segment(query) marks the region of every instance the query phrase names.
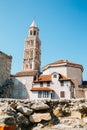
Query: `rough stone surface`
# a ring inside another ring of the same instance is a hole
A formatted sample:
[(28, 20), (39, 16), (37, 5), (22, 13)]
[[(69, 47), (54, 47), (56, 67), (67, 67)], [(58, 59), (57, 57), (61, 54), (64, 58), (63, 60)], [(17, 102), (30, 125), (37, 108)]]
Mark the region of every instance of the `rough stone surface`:
[(43, 103), (44, 102), (39, 102), (37, 103), (32, 105), (31, 108), (34, 110), (40, 110), (49, 109), (49, 106), (48, 105)]
[(16, 123), (15, 120), (15, 118), (11, 116), (5, 115), (1, 116), (0, 117), (0, 125), (3, 124), (1, 125), (5, 124), (8, 125), (12, 125)]
[(24, 107), (20, 105), (21, 106), (17, 106), (16, 110), (17, 108), (17, 110), (25, 115), (29, 116), (33, 111), (33, 110), (26, 107)]
[(43, 120), (47, 121), (51, 120), (51, 116), (50, 113), (34, 113), (34, 114), (29, 117), (31, 118), (29, 118), (32, 123), (37, 123), (38, 121), (38, 123), (42, 121)]
[(87, 100), (83, 99), (62, 100), (47, 100), (41, 101), (43, 100), (37, 101), (31, 101), (31, 102), (27, 99), (28, 100), (23, 100), (5, 99), (0, 99), (0, 125), (12, 125), (12, 126), (16, 124), (16, 130), (87, 130)]

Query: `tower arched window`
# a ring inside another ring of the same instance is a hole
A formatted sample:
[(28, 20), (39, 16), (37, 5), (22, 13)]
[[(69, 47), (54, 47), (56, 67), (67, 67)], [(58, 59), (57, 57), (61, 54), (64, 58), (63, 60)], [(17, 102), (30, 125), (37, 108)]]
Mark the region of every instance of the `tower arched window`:
[(26, 69), (28, 69), (28, 64), (26, 64)]
[(31, 48), (33, 45), (33, 40), (29, 41), (31, 42)]
[(33, 34), (36, 35), (36, 32), (35, 29)]
[(32, 30), (30, 30), (30, 35), (32, 35)]
[(32, 69), (32, 63), (30, 63), (30, 69)]
[(29, 53), (31, 59), (32, 57), (33, 59), (33, 50), (30, 50), (30, 55)]

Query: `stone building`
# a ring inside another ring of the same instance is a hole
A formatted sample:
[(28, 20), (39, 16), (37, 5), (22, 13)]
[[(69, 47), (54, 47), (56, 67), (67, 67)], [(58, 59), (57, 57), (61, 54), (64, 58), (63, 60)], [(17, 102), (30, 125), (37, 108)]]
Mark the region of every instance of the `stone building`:
[(76, 97), (75, 96), (75, 84), (73, 80), (69, 78), (67, 78), (64, 76), (56, 72), (54, 72), (48, 75), (46, 74), (47, 75), (43, 75), (43, 74), (38, 77), (36, 77), (36, 79), (34, 81), (31, 91), (32, 91), (30, 99), (32, 100), (33, 98), (33, 100), (36, 99), (66, 99), (64, 98), (68, 99)]
[(11, 97), (12, 92), (13, 88), (13, 83), (11, 79), (10, 80), (11, 70), (12, 56), (8, 56), (8, 55), (0, 51), (0, 97)]
[(17, 73), (13, 76), (14, 84), (14, 90), (13, 97), (16, 98), (23, 98), (21, 99), (29, 98), (30, 100), (39, 99), (60, 99), (65, 98), (69, 99), (72, 98), (76, 98), (78, 94), (78, 86), (82, 85), (83, 79), (83, 74), (82, 76), (83, 70), (83, 66), (79, 64), (73, 63), (67, 60), (60, 60), (47, 65), (46, 66), (42, 68), (42, 72), (40, 72), (41, 58), (41, 42), (39, 38), (39, 29), (35, 22), (36, 21), (33, 21), (29, 28), (28, 35), (25, 41), (24, 51), (23, 62), (23, 67), (22, 71)]
[(0, 85), (4, 84), (4, 82), (8, 79), (10, 79), (11, 70), (12, 56), (8, 56), (8, 55), (0, 51)]
[(49, 64), (42, 68), (43, 72), (43, 74), (37, 77), (36, 76), (36, 80), (34, 80), (34, 83), (31, 90), (32, 92), (31, 96), (33, 97), (30, 99), (38, 99), (38, 97), (45, 98), (58, 99), (62, 99), (67, 98), (65, 99), (76, 98), (78, 95), (78, 86), (81, 85), (82, 85), (83, 79), (82, 77), (83, 67), (82, 65), (70, 62), (67, 60), (60, 60)]
[(31, 93), (30, 89), (32, 88), (32, 84), (35, 76), (40, 73), (41, 57), (41, 42), (39, 38), (39, 29), (35, 22), (36, 21), (33, 21), (29, 28), (28, 35), (25, 41), (24, 53), (23, 60), (23, 68), (21, 72), (19, 72), (14, 75), (15, 79), (14, 77), (14, 90), (13, 97), (18, 98), (30, 98)]

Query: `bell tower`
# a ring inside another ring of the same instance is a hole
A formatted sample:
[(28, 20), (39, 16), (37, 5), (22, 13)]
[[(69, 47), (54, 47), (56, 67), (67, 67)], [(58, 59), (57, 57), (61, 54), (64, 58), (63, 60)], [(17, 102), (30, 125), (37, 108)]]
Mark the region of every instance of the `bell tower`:
[(25, 41), (24, 51), (23, 64), (23, 71), (36, 71), (40, 72), (41, 58), (41, 52), (40, 45), (41, 47), (41, 42), (39, 38), (39, 29), (35, 22), (36, 21), (33, 21), (29, 28), (28, 35), (28, 36)]

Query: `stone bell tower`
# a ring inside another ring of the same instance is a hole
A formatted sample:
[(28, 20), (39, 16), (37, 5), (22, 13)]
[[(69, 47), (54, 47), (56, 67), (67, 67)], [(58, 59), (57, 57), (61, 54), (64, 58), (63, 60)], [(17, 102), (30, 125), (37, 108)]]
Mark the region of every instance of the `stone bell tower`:
[(33, 21), (29, 28), (28, 35), (28, 36), (25, 41), (24, 53), (23, 62), (23, 71), (36, 71), (40, 72), (41, 58), (41, 52), (40, 45), (41, 47), (41, 42), (39, 38), (39, 29), (35, 22), (36, 21)]

